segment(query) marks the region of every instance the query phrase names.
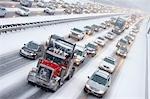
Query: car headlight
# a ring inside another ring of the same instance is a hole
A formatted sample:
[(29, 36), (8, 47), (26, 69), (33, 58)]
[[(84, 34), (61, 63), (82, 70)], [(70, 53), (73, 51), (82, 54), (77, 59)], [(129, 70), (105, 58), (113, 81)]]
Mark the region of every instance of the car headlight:
[(89, 89), (90, 89), (90, 86), (87, 84), (84, 86)]
[(104, 94), (104, 91), (101, 90), (96, 93), (100, 94)]
[(34, 55), (35, 57), (36, 53), (31, 53), (29, 54), (33, 56)]

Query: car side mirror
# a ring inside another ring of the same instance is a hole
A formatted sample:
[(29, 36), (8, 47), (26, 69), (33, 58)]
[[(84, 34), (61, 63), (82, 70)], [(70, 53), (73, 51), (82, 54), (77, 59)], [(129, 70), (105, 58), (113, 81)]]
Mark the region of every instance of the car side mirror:
[(110, 87), (110, 85), (106, 86), (109, 87)]
[(90, 78), (88, 75), (88, 80)]
[(25, 43), (24, 46), (26, 45)]

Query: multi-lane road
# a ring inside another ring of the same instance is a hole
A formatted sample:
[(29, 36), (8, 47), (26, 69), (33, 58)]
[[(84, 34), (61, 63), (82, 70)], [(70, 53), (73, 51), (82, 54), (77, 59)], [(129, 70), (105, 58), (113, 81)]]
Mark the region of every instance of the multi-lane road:
[[(113, 41), (109, 41), (104, 48), (99, 48), (99, 53), (93, 58), (87, 58), (84, 63), (79, 66), (73, 78), (69, 81), (64, 84), (56, 93), (46, 92), (42, 89), (35, 86), (32, 86), (28, 84), (26, 79), (28, 73), (31, 68), (36, 66), (37, 62), (37, 60), (33, 61), (22, 57), (18, 54), (19, 50), (19, 49), (10, 53), (6, 53), (5, 55), (1, 55), (0, 60), (0, 85), (2, 85), (0, 91), (0, 99), (52, 99), (65, 98), (72, 99), (74, 96), (74, 99), (97, 99), (97, 97), (92, 96), (83, 92), (83, 88), (87, 80), (87, 76), (92, 74), (97, 68), (102, 58), (109, 55), (112, 55), (118, 59), (118, 66), (112, 78), (112, 84), (110, 88), (104, 97), (109, 99), (116, 96), (116, 98), (121, 97), (119, 94), (124, 92), (122, 88), (123, 88), (122, 84), (119, 79), (123, 79), (122, 77), (127, 75), (128, 73), (132, 73), (136, 75), (132, 77), (134, 77), (139, 75), (139, 79), (136, 77), (137, 83), (139, 84), (131, 85), (134, 87), (137, 85), (140, 85), (141, 82), (138, 82), (140, 80), (144, 81), (144, 76), (142, 72), (136, 72), (135, 74), (133, 69), (124, 72), (126, 62), (136, 58), (129, 55), (127, 59), (123, 59), (114, 55), (115, 49), (116, 51), (115, 45), (117, 41), (125, 35), (129, 33), (130, 29), (122, 33), (124, 34), (117, 37)], [(4, 37), (0, 37), (1, 41), (6, 41), (1, 39), (8, 39), (9, 42), (13, 42), (15, 36), (17, 41), (18, 42), (14, 41), (14, 43), (28, 42), (26, 41), (31, 40), (37, 38), (37, 39), (42, 35), (39, 33), (44, 33), (43, 37), (40, 37), (44, 40), (46, 40), (51, 33), (57, 34), (62, 36), (66, 35), (67, 36), (69, 32), (70, 28), (75, 27), (81, 28), (85, 25), (99, 24), (104, 21), (108, 19), (110, 19), (110, 17), (105, 17), (107, 18), (103, 18), (76, 22), (66, 23), (56, 25), (48, 26), (32, 29), (28, 29), (23, 31), (19, 31), (14, 34), (9, 35)], [(75, 42), (80, 45), (84, 46), (87, 43), (93, 41), (96, 37), (105, 35), (107, 32), (111, 30), (111, 28), (107, 28), (109, 29), (93, 34), (95, 35), (90, 36), (86, 36), (86, 38), (82, 41), (77, 42), (73, 40), (69, 39), (71, 42)], [(140, 89), (141, 93), (141, 96), (138, 91), (133, 92), (133, 96), (131, 97), (139, 97), (143, 98), (143, 91), (144, 85), (142, 85), (138, 87), (140, 88), (132, 89), (128, 88), (133, 91), (139, 89)], [(140, 41), (140, 35), (143, 39), (143, 36), (141, 36), (141, 32), (137, 35), (138, 40)], [(121, 86), (120, 87), (119, 92), (117, 91), (115, 87), (119, 88), (118, 82), (119, 82)], [(143, 70), (138, 64), (134, 63), (139, 68)], [(137, 55), (142, 53), (140, 52), (144, 50), (144, 49), (139, 52), (137, 52)], [(5, 44), (8, 46), (10, 45), (7, 41)], [(124, 86), (129, 87), (130, 85), (125, 84)], [(140, 42), (138, 42), (134, 41), (136, 45)], [(134, 53), (132, 50), (129, 53), (129, 54)], [(139, 69), (133, 68), (136, 70), (134, 71), (139, 70)], [(135, 49), (134, 43), (133, 45), (134, 49)], [(143, 58), (144, 60), (144, 56), (140, 56)], [(129, 79), (130, 77), (128, 78), (123, 78), (125, 79)], [(135, 65), (131, 68), (136, 67)], [(130, 81), (126, 81), (127, 83)], [(39, 36), (35, 35), (38, 34)], [(141, 42), (143, 43), (142, 39)], [(126, 66), (127, 67), (129, 68), (129, 66)], [(123, 96), (126, 97), (127, 99), (127, 96)], [(3, 47), (6, 48), (8, 47)], [(123, 71), (123, 76), (122, 74)], [(121, 77), (119, 76), (122, 75)], [(125, 94), (127, 93), (126, 91)], [(132, 45), (131, 48), (132, 49)]]

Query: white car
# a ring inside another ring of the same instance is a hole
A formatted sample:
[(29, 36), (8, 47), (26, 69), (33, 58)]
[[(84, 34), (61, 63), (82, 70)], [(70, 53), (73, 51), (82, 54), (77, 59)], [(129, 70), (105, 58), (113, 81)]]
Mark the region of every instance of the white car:
[(113, 57), (105, 57), (101, 63), (99, 67), (101, 69), (106, 71), (110, 73), (113, 73), (116, 67), (117, 63), (116, 59)]
[(111, 82), (111, 75), (108, 73), (102, 70), (99, 70), (95, 71), (91, 77), (87, 77), (90, 79), (86, 82), (84, 89), (85, 92), (92, 94), (98, 97), (102, 98), (103, 96), (107, 91), (110, 86)]
[(123, 47), (119, 47), (116, 52), (116, 55), (118, 55), (124, 58), (126, 58), (128, 51), (128, 50), (127, 46), (121, 46)]
[(127, 46), (129, 44), (128, 40), (127, 40), (123, 38), (121, 39), (117, 42), (116, 47), (118, 48), (122, 46)]
[(95, 39), (97, 40), (93, 41), (100, 46), (104, 47), (107, 41), (104, 37), (99, 37)]
[(85, 26), (84, 28), (87, 35), (92, 35), (94, 32), (94, 30), (89, 26)]
[(98, 48), (97, 44), (93, 42), (90, 42), (92, 43), (87, 43), (89, 44), (85, 45), (85, 49), (87, 53), (87, 55), (91, 55), (93, 57), (97, 54)]
[(46, 2), (39, 1), (37, 4), (37, 6), (44, 8), (47, 6), (46, 3)]
[(50, 15), (54, 15), (55, 14), (55, 10), (51, 9), (47, 7), (47, 8), (44, 9), (44, 12), (49, 14)]
[(113, 40), (115, 37), (117, 35), (112, 32), (108, 32), (105, 36), (105, 38), (110, 39), (108, 40)]
[(30, 14), (30, 10), (24, 7), (19, 8), (16, 12), (16, 14), (20, 15), (21, 16), (28, 16)]
[(84, 48), (85, 47), (77, 46), (75, 47), (74, 60), (74, 65), (75, 65), (79, 66), (80, 64), (84, 62), (84, 61), (87, 56), (87, 54)]
[(83, 39), (85, 35), (84, 31), (81, 30), (76, 28), (72, 28), (74, 29), (71, 29), (71, 32), (68, 37), (71, 38), (77, 39), (78, 41)]

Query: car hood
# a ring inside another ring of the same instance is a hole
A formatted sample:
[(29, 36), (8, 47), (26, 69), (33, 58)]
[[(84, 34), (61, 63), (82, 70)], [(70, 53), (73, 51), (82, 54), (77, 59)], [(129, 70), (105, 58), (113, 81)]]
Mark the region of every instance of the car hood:
[(85, 48), (90, 51), (95, 51), (95, 49), (90, 47)]
[(84, 57), (79, 55), (75, 55), (75, 59), (83, 60), (84, 58)]
[(96, 91), (100, 91), (104, 93), (107, 89), (107, 87), (92, 80), (89, 80), (87, 83), (88, 86), (89, 84), (90, 89)]
[(123, 50), (121, 50), (119, 48), (118, 52), (123, 53), (123, 54), (127, 52)]
[(27, 52), (32, 53), (36, 52), (37, 51), (26, 47), (23, 47), (22, 49)]

